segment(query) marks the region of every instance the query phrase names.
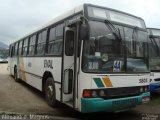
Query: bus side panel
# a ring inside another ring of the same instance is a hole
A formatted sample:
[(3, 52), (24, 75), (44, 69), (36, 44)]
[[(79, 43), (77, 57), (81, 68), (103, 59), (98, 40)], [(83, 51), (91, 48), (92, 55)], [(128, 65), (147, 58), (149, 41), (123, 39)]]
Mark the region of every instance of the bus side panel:
[(42, 91), (42, 78), (44, 74), (46, 71), (51, 73), (55, 82), (56, 94), (56, 99), (59, 100), (60, 100), (60, 96), (61, 80), (61, 62), (62, 58), (60, 57), (21, 57), (19, 60), (19, 64), (21, 72), (20, 73), (20, 78), (25, 82), (39, 90)]

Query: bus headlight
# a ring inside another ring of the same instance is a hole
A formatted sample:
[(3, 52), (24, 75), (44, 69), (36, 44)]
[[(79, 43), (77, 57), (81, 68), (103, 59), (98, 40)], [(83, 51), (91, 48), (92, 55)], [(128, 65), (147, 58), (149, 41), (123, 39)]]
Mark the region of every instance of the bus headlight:
[(92, 91), (92, 97), (97, 97), (98, 96), (96, 91)]
[(146, 86), (144, 90), (145, 92), (149, 90), (148, 89)]
[(144, 92), (143, 89), (143, 87), (140, 87), (140, 92)]
[(149, 86), (142, 86), (144, 87), (140, 87), (140, 92), (143, 93), (144, 92), (148, 92), (149, 90)]
[(93, 89), (95, 90), (91, 89), (93, 90), (89, 89), (85, 89), (84, 91), (83, 89), (83, 97), (88, 98), (92, 98), (101, 97), (105, 97), (106, 95), (105, 96), (105, 91), (103, 90), (99, 90)]
[(149, 91), (149, 86), (145, 86), (144, 91), (147, 92)]
[(105, 95), (105, 94), (104, 90), (100, 90), (99, 95), (100, 97), (104, 97)]

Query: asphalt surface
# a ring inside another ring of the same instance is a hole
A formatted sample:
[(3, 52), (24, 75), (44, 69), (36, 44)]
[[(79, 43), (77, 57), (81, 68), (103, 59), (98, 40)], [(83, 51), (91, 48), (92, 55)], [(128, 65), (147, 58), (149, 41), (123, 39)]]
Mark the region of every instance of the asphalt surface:
[(45, 101), (44, 97), (41, 92), (22, 82), (18, 83), (14, 81), (13, 77), (9, 75), (9, 73), (7, 70), (7, 64), (1, 63), (0, 64), (0, 119), (26, 119), (39, 120), (44, 119), (44, 120), (48, 119), (63, 120), (160, 120), (160, 94), (156, 94), (152, 95), (151, 102), (147, 104), (138, 106), (135, 108), (125, 112), (117, 113), (106, 113), (106, 112), (87, 114), (83, 114), (73, 110), (70, 108), (60, 103), (59, 103), (57, 107), (55, 108), (50, 107)]

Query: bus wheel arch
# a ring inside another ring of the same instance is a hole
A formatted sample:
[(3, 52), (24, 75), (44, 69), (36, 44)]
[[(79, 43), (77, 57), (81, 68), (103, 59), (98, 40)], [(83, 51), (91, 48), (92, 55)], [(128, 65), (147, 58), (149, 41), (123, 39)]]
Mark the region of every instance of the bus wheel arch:
[(52, 73), (48, 71), (45, 71), (42, 78), (42, 91), (44, 94), (45, 88), (45, 83), (47, 79), (47, 78), (52, 77), (54, 80)]
[(55, 86), (54, 79), (52, 75), (49, 71), (46, 71), (43, 76), (42, 83), (42, 90), (45, 96), (45, 98), (47, 102), (50, 106), (55, 107), (56, 105), (56, 95)]

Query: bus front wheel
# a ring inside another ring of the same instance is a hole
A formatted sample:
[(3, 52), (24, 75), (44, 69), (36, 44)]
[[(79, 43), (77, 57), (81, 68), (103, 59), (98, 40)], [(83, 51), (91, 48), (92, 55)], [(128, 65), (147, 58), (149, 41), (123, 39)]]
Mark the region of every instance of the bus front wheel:
[(55, 91), (55, 86), (54, 81), (52, 77), (51, 77), (47, 79), (45, 83), (45, 98), (47, 102), (50, 106), (55, 107), (56, 105)]

